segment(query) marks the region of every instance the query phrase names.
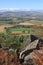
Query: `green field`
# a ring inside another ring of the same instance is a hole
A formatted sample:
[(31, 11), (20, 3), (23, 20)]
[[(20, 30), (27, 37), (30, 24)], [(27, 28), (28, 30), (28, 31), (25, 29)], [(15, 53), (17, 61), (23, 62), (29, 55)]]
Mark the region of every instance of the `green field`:
[(32, 29), (33, 28), (23, 28), (25, 27), (21, 28), (23, 27), (18, 28), (10, 27), (12, 28), (8, 28), (10, 32), (18, 32), (22, 31), (20, 32), (24, 31), (28, 31)]
[(24, 33), (28, 34), (32, 33), (30, 34), (41, 34), (39, 33), (43, 32), (42, 30), (43, 30), (42, 28), (39, 28), (35, 27), (37, 28), (31, 27), (8, 27), (7, 31), (11, 33), (13, 32), (17, 33), (18, 32), (22, 32), (24, 35)]

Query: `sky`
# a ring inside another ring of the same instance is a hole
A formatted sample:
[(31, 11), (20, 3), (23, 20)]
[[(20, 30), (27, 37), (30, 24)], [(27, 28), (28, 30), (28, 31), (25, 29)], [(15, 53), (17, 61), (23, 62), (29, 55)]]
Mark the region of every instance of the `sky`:
[(13, 9), (13, 8), (17, 9), (21, 9), (34, 10), (43, 10), (43, 0), (0, 0), (0, 9), (6, 8), (7, 9), (8, 8)]

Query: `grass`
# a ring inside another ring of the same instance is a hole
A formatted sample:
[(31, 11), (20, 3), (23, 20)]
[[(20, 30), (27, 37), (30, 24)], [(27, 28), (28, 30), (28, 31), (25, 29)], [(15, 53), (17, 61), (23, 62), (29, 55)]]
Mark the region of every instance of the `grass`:
[(0, 32), (5, 32), (5, 27), (12, 27), (14, 25), (8, 24), (1, 24), (0, 27)]
[(32, 28), (25, 27), (27, 28), (23, 27), (16, 27), (18, 28), (13, 27), (9, 27), (8, 30), (8, 32), (12, 33), (11, 34), (24, 35), (34, 34), (35, 35), (41, 35), (41, 34), (43, 31), (43, 29), (41, 28), (35, 27), (37, 28), (31, 27)]
[(16, 28), (12, 27), (8, 29), (10, 30), (8, 31), (13, 32), (19, 32), (22, 31), (20, 32), (26, 31), (28, 31), (33, 28), (23, 28), (25, 27)]

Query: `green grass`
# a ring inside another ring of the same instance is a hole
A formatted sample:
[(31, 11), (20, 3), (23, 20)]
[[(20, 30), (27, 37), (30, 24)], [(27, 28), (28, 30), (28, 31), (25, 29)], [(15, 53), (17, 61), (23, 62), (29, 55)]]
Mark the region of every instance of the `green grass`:
[(25, 28), (23, 27), (17, 28), (12, 27), (8, 29), (10, 30), (8, 31), (13, 32), (17, 32), (24, 31), (28, 31), (32, 29), (33, 28)]
[(42, 31), (43, 33), (42, 28), (36, 28), (30, 27), (32, 28), (25, 27), (27, 28), (23, 27), (10, 27), (9, 29), (8, 27), (8, 32), (13, 33), (11, 32), (16, 32), (14, 33), (18, 32), (22, 32), (23, 34), (21, 35), (30, 35), (28, 34), (40, 35), (41, 33)]

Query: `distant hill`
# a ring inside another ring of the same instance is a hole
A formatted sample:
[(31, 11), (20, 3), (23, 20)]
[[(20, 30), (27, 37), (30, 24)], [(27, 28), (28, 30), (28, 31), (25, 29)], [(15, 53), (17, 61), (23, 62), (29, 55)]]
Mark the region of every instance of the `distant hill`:
[(32, 20), (36, 20), (43, 21), (43, 10), (39, 11), (41, 10), (37, 11), (33, 11), (29, 10), (31, 11), (18, 10), (12, 10), (14, 11), (8, 10), (0, 10), (0, 21), (5, 21), (3, 20), (7, 21), (11, 21), (13, 17), (14, 18), (17, 18), (17, 20), (29, 20), (27, 21)]
[(43, 17), (43, 10), (39, 11), (17, 11), (19, 10), (13, 11), (8, 11), (10, 10), (6, 11), (8, 10), (4, 11), (0, 10), (0, 15), (4, 15), (2, 14), (6, 15), (11, 14), (15, 14), (20, 15), (18, 14), (29, 16), (34, 16), (37, 17), (35, 16)]

